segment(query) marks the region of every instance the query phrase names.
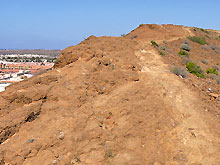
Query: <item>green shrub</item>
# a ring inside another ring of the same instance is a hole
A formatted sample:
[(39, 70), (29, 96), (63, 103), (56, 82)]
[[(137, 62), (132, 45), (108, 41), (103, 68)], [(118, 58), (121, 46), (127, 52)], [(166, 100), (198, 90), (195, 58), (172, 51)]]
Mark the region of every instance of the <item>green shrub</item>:
[(159, 53), (161, 56), (165, 56), (165, 53), (161, 51)]
[(183, 44), (191, 45), (190, 44), (188, 40), (184, 40)]
[(125, 34), (121, 34), (121, 37), (125, 37), (127, 35)]
[(189, 53), (181, 49), (178, 54), (181, 55), (185, 55), (183, 56), (189, 57)]
[(220, 36), (216, 39), (220, 41)]
[(208, 68), (206, 71), (207, 74), (213, 74), (218, 75), (218, 70), (217, 72), (216, 68)]
[(152, 39), (151, 43), (153, 46), (158, 47), (160, 46), (153, 40)]
[(196, 77), (204, 78), (205, 77), (204, 72), (200, 67), (201, 66), (197, 66), (195, 63), (191, 62), (188, 62), (186, 65), (186, 67), (188, 71), (188, 72), (193, 73), (191, 74), (198, 76)]
[(162, 50), (166, 50), (166, 46), (161, 46), (160, 49)]
[(191, 49), (189, 45), (187, 44), (182, 44), (181, 43), (180, 48), (186, 51), (190, 51)]
[(187, 70), (177, 67), (175, 67), (171, 69), (171, 72), (178, 76), (182, 76), (183, 78), (187, 78), (188, 76), (188, 75), (186, 71)]
[(139, 27), (143, 27), (144, 25), (145, 24), (140, 24)]
[(200, 44), (203, 45), (207, 44), (206, 39), (203, 37), (193, 36), (189, 36), (188, 39), (190, 39), (192, 41)]
[(210, 39), (210, 36), (206, 35), (204, 36)]
[(210, 33), (206, 30), (201, 28), (200, 28), (201, 31), (208, 34)]

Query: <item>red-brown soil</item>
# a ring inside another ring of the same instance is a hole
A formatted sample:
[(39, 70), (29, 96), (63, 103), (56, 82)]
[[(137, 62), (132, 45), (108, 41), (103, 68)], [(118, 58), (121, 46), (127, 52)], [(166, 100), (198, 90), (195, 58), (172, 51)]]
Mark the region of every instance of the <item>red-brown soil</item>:
[[(0, 94), (0, 164), (14, 165), (63, 164), (89, 164), (100, 165), (104, 164), (115, 165), (139, 164), (154, 165), (219, 165), (220, 159), (220, 85), (210, 78), (201, 79), (189, 73), (187, 79), (175, 75), (169, 71), (173, 66), (184, 67), (183, 58), (178, 55), (179, 47), (189, 35), (205, 36), (209, 45), (220, 46), (220, 41), (215, 39), (220, 35), (218, 31), (209, 30), (208, 36), (200, 29), (182, 26), (166, 25), (142, 25), (124, 37), (90, 37), (78, 45), (69, 47), (63, 50), (52, 71), (34, 77), (12, 85)], [(206, 48), (187, 39), (191, 46), (190, 59), (205, 69), (217, 65), (220, 59), (220, 53), (215, 50)], [(165, 56), (161, 56), (158, 49), (153, 47), (149, 41), (154, 40), (162, 46), (166, 46)], [(207, 60), (207, 64), (202, 63), (201, 60)]]

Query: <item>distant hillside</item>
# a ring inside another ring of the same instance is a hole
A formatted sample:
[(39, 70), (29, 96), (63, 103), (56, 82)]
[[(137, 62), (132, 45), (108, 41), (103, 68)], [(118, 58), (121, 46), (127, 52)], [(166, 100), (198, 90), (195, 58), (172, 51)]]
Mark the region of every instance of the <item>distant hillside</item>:
[(3, 54), (22, 54), (20, 55), (26, 54), (30, 54), (43, 55), (47, 55), (55, 57), (58, 57), (61, 51), (62, 50), (56, 49), (51, 50), (41, 49), (32, 49), (16, 50), (0, 49), (0, 55)]

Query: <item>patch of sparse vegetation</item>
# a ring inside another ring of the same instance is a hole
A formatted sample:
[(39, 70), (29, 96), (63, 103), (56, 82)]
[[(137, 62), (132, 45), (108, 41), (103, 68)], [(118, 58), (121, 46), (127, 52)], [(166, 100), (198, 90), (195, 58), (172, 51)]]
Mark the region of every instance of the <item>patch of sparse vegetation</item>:
[(206, 65), (208, 64), (208, 61), (204, 59), (200, 61), (202, 62), (202, 63)]
[(198, 28), (194, 27), (193, 30), (194, 31), (198, 31)]
[(188, 74), (185, 69), (179, 68), (180, 67), (175, 67), (171, 69), (171, 72), (178, 76), (180, 76), (184, 78), (187, 78), (188, 76)]
[(131, 37), (131, 39), (132, 39), (139, 37), (135, 34), (134, 33)]
[(208, 77), (214, 80), (217, 80), (215, 79), (219, 76), (218, 75), (214, 74), (208, 74)]
[(220, 53), (220, 47), (215, 45), (209, 45), (208, 47), (213, 50), (217, 52), (218, 53)]
[(220, 35), (218, 38), (217, 36), (217, 40), (219, 40), (220, 42)]
[(188, 40), (184, 40), (183, 44), (191, 45), (190, 44)]
[(107, 149), (106, 152), (105, 156), (109, 158), (113, 158), (114, 156), (114, 155), (111, 149)]
[(203, 45), (207, 44), (206, 39), (203, 37), (193, 36), (189, 36), (188, 39), (190, 39), (190, 40), (199, 44)]
[(182, 56), (184, 56), (189, 57), (189, 53), (186, 51), (181, 49), (178, 54)]
[(125, 37), (127, 35), (125, 34), (121, 34), (121, 37)]
[(81, 161), (78, 155), (75, 155), (74, 157), (76, 162), (78, 163), (82, 162)]
[(205, 78), (204, 71), (200, 68), (201, 67), (192, 62), (188, 62), (186, 65), (186, 67), (188, 71), (189, 72), (194, 75), (196, 75), (196, 76), (201, 78)]
[(203, 44), (202, 49), (207, 50), (211, 49), (210, 48), (208, 45), (204, 45)]
[(207, 74), (213, 74), (218, 75), (218, 72), (216, 68), (208, 68), (206, 71)]
[(159, 47), (159, 45), (153, 40), (152, 39), (151, 44), (155, 47)]
[(216, 65), (212, 67), (216, 69), (216, 70), (220, 70), (220, 66)]
[(191, 49), (189, 45), (187, 44), (181, 44), (180, 47), (181, 49), (189, 52)]
[(160, 49), (162, 50), (166, 50), (166, 46), (161, 46)]
[(185, 56), (181, 56), (182, 59), (181, 62), (183, 65), (186, 65), (187, 63), (193, 61), (191, 59)]
[(112, 71), (113, 70), (115, 69), (115, 65), (113, 63), (111, 66)]
[(209, 74), (209, 77), (214, 80), (219, 84), (220, 84), (220, 76), (219, 76), (215, 74)]
[(132, 34), (131, 37), (131, 39), (137, 38), (137, 35), (136, 34)]
[(201, 31), (207, 34), (209, 34), (209, 31), (208, 31), (204, 29), (200, 28)]
[(167, 45), (167, 41), (165, 40), (163, 40), (163, 42), (166, 46)]
[(204, 36), (210, 39), (209, 35), (205, 34), (207, 35)]
[(159, 53), (161, 56), (165, 56), (165, 53), (161, 51)]
[(140, 24), (139, 27), (143, 27), (144, 25), (145, 24)]

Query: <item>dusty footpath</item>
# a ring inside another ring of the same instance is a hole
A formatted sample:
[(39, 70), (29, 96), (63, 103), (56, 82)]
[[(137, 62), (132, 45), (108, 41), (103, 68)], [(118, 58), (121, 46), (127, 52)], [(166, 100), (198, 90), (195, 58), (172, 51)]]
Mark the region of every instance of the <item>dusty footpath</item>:
[[(0, 93), (0, 164), (15, 165), (62, 164), (69, 165), (73, 164), (116, 165), (210, 165), (220, 165), (220, 126), (219, 85), (210, 78), (200, 79), (191, 74), (185, 79), (170, 72), (170, 68), (175, 65), (182, 65), (176, 51), (181, 43), (189, 36), (196, 35), (203, 35), (203, 32), (188, 27), (169, 25), (143, 25), (124, 37), (99, 37), (91, 36), (76, 46), (72, 46), (63, 50), (55, 65), (54, 69), (45, 73), (9, 86), (4, 92)], [(202, 50), (198, 44), (190, 42), (192, 49), (190, 58), (195, 61), (201, 61), (204, 55), (210, 63), (206, 65), (200, 64), (204, 68), (210, 65), (217, 65), (220, 54), (209, 50)], [(151, 44), (150, 40), (155, 40), (161, 45), (165, 43), (167, 48), (166, 56), (162, 56)], [(211, 30), (209, 42), (220, 46), (220, 41), (212, 41), (211, 37), (219, 33)], [(205, 55), (198, 51), (205, 51)]]

